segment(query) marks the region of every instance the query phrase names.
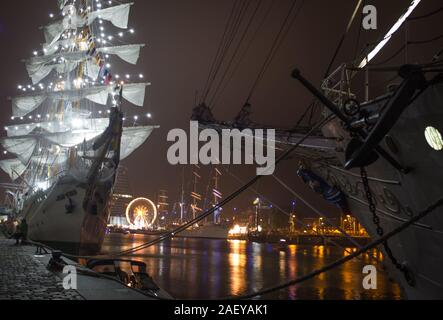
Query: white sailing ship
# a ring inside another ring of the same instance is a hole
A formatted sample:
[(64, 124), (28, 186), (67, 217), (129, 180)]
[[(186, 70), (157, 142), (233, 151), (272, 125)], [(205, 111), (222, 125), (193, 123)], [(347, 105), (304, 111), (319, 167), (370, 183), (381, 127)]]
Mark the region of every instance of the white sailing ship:
[[(127, 122), (121, 110), (121, 104), (125, 101), (140, 108), (144, 106), (146, 89), (150, 84), (132, 82), (129, 75), (121, 78), (111, 72), (110, 59), (117, 57), (130, 64), (137, 64), (143, 44), (123, 44), (123, 36), (134, 32), (128, 26), (130, 10), (133, 3), (115, 5), (111, 2), (87, 0), (58, 0), (60, 16), (50, 14), (54, 22), (43, 28), (46, 42), (41, 50), (35, 52), (33, 57), (25, 61), (27, 70), (33, 84), (26, 86), (19, 86), (20, 94), (11, 99), (14, 124), (5, 128), (8, 136), (0, 140), (6, 154), (15, 156), (0, 162), (0, 166), (16, 184), (15, 205), (20, 217), (26, 219), (29, 226), (29, 239), (65, 250), (93, 254), (100, 252), (107, 225), (114, 186), (120, 161), (126, 159), (146, 141), (157, 126), (124, 126)], [(117, 30), (116, 36), (105, 35), (105, 26)], [(142, 79), (142, 74), (132, 78)]]

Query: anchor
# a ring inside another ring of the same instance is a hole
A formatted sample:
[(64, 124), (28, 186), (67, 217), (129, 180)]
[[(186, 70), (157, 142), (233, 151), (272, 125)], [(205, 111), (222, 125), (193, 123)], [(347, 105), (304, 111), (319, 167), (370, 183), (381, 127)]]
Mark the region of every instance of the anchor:
[(427, 84), (426, 80), (420, 67), (412, 65), (405, 65), (399, 69), (399, 75), (405, 80), (397, 90), (395, 94), (386, 104), (384, 108), (386, 110), (367, 138), (363, 141), (361, 137), (355, 138), (350, 142), (346, 151), (346, 161), (345, 168), (350, 169), (358, 167), (365, 167), (375, 162), (379, 158), (375, 150), (378, 147), (382, 140), (389, 132), (397, 122), (399, 118), (404, 111), (411, 103), (417, 90), (423, 90)]
[[(311, 83), (307, 79), (303, 77), (300, 71), (297, 69), (292, 72), (292, 77), (300, 81), (303, 86), (309, 91), (327, 108), (340, 120), (345, 124), (345, 129), (346, 127), (349, 131), (351, 127), (351, 122), (347, 116), (343, 113), (338, 106), (331, 101)], [(380, 145), (376, 144), (373, 149), (374, 154), (364, 154), (367, 156), (367, 160), (371, 160), (372, 162), (376, 161), (380, 155), (396, 169), (404, 173), (408, 173), (410, 170), (404, 167), (395, 159), (383, 148)], [(348, 149), (349, 159), (354, 154), (352, 150), (360, 150), (362, 142), (356, 140), (351, 143)], [(369, 136), (366, 131), (362, 129), (357, 129), (351, 133), (358, 135), (360, 139), (365, 139)], [(362, 160), (360, 157), (358, 160)]]

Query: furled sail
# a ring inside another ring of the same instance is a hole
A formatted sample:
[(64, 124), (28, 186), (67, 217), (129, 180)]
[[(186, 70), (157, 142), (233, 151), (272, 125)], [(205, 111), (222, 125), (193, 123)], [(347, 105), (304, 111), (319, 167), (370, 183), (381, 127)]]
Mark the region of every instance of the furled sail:
[(66, 61), (62, 64), (51, 64), (27, 65), (27, 71), (31, 79), (33, 84), (37, 84), (49, 75), (53, 70), (57, 70), (58, 73), (65, 73), (73, 71), (79, 64), (76, 62), (70, 62)]
[(33, 155), (36, 148), (38, 142), (36, 138), (32, 137), (24, 137), (20, 138), (5, 138), (0, 141), (2, 145), (5, 150), (17, 156), (17, 157), (23, 164), (27, 164)]
[(31, 158), (31, 163), (37, 165), (47, 165), (51, 166), (58, 165), (63, 165), (68, 159), (68, 157), (66, 153), (58, 153), (56, 154), (48, 154), (35, 156)]
[(19, 125), (7, 128), (7, 136), (11, 138), (13, 137), (17, 137), (24, 136), (28, 135), (35, 130), (36, 130), (39, 125), (37, 124), (27, 124), (25, 125)]
[(90, 25), (97, 19), (105, 20), (111, 22), (115, 27), (123, 29), (127, 29), (128, 27), (130, 8), (134, 3), (128, 3), (104, 9), (92, 12), (87, 17), (87, 24)]
[(45, 139), (61, 147), (66, 148), (71, 148), (79, 145), (85, 141), (90, 141), (102, 135), (106, 128), (102, 129), (74, 130), (56, 134), (48, 135), (45, 136)]
[[(86, 61), (90, 62), (90, 57), (87, 50), (82, 51), (78, 51), (47, 55), (34, 57), (26, 61), (26, 66), (28, 73), (31, 78), (33, 83), (36, 84), (48, 76), (53, 70), (57, 70), (59, 72), (69, 72), (73, 70), (77, 67), (79, 62)], [(141, 49), (145, 44), (135, 44), (133, 45), (129, 45), (97, 48), (97, 52), (111, 55), (115, 55), (119, 57), (124, 61), (131, 64), (136, 64), (139, 58)], [(88, 63), (88, 69), (93, 69), (87, 74), (93, 81), (97, 79), (100, 69), (95, 63)]]
[(0, 167), (4, 172), (8, 174), (12, 181), (14, 181), (18, 179), (26, 170), (26, 166), (18, 159), (9, 159), (11, 160), (6, 160), (0, 161)]
[[(145, 142), (156, 127), (152, 126), (123, 128), (121, 146), (115, 145), (115, 134), (120, 131), (123, 124), (122, 99), (142, 108), (145, 101), (147, 83), (127, 83), (111, 72), (109, 57), (136, 65), (144, 44), (125, 44), (124, 38), (105, 33), (103, 24), (111, 24), (118, 28), (127, 29), (132, 3), (92, 1), (57, 0), (61, 15), (59, 19), (42, 28), (46, 38), (42, 55), (35, 51), (34, 57), (25, 60), (27, 72), (36, 87), (19, 85), (20, 92), (18, 96), (11, 99), (14, 124), (6, 127), (7, 137), (0, 139), (0, 143), (6, 151), (4, 155), (14, 155), (12, 159), (0, 161), (0, 167), (14, 180), (22, 177), (24, 195), (21, 200), (25, 201), (38, 190), (51, 192), (59, 179), (65, 176), (76, 179), (80, 182), (89, 182), (91, 186), (86, 195), (93, 197), (94, 182), (89, 177), (96, 177), (111, 187), (119, 162), (113, 157), (119, 152), (122, 160), (127, 158)], [(110, 117), (94, 119), (96, 104), (107, 107)], [(98, 141), (105, 140), (110, 142), (97, 149)], [(50, 78), (49, 83), (39, 83)]]
[[(87, 99), (95, 103), (102, 105), (107, 105), (109, 96), (115, 94), (113, 86), (109, 85), (110, 86), (97, 86), (75, 90), (52, 91), (48, 91), (40, 93), (35, 93), (16, 97), (12, 99), (13, 116), (18, 117), (23, 117), (34, 111), (47, 99), (55, 100), (78, 101), (83, 99)], [(124, 86), (122, 94), (124, 99), (137, 106), (143, 107), (146, 91), (146, 87), (150, 85), (149, 83), (136, 83), (134, 84), (128, 84)]]
[[(53, 54), (41, 56), (33, 57), (27, 60), (26, 63), (27, 67), (30, 66), (47, 64), (53, 62), (58, 62), (61, 58), (64, 61), (73, 62), (77, 62), (82, 61), (88, 58), (87, 54), (88, 50), (84, 50), (82, 51), (66, 52), (57, 54)], [(96, 50), (103, 53), (112, 55), (116, 55), (126, 62), (133, 64), (137, 63), (140, 53), (141, 48), (145, 46), (144, 44), (132, 44), (128, 45), (105, 47), (97, 48)]]
[(63, 9), (66, 5), (68, 1), (69, 0), (58, 0), (58, 2), (60, 9)]
[(49, 44), (43, 44), (43, 49), (44, 55), (50, 55), (55, 54), (61, 47), (65, 47), (63, 48), (67, 49), (75, 43), (72, 39), (62, 39), (64, 40), (59, 40)]
[(128, 63), (133, 64), (137, 64), (140, 54), (141, 49), (146, 45), (142, 44), (131, 44), (133, 45), (129, 45), (117, 46), (109, 47), (97, 48), (97, 51), (105, 54), (114, 55), (118, 56), (119, 58)]
[(150, 85), (151, 84), (145, 83), (138, 83), (134, 84), (124, 85), (122, 95), (124, 99), (137, 106), (142, 107), (144, 106), (144, 102), (146, 93), (146, 87)]
[[(6, 150), (18, 156), (17, 161), (5, 162), (3, 171), (9, 173), (10, 168), (15, 166), (20, 169), (29, 163), (44, 165), (51, 165), (62, 164), (66, 162), (68, 158), (66, 151), (64, 152), (59, 148), (57, 152), (34, 155), (38, 141), (45, 141), (53, 144), (58, 147), (67, 149), (78, 146), (85, 142), (91, 141), (103, 134), (109, 124), (109, 119), (108, 122), (104, 121), (101, 125), (102, 128), (73, 130), (55, 134), (47, 133), (32, 137), (33, 136), (14, 138), (9, 138), (3, 139), (2, 144)], [(24, 172), (16, 170), (20, 175)], [(16, 162), (19, 161), (21, 165)]]
[(7, 130), (7, 134), (9, 138), (25, 136), (29, 135), (38, 129), (46, 133), (62, 133), (69, 132), (74, 130), (89, 129), (99, 130), (104, 131), (109, 125), (109, 118), (86, 119), (78, 118), (74, 118), (69, 121), (57, 122), (50, 122), (32, 123), (8, 127)]
[(28, 96), (16, 97), (12, 99), (12, 106), (13, 116), (17, 117), (21, 117), (26, 115), (32, 112), (38, 108), (46, 99), (47, 97), (44, 95), (37, 95), (33, 96)]
[(122, 161), (127, 158), (134, 152), (143, 144), (144, 144), (154, 130), (158, 128), (158, 126), (146, 126), (142, 127), (124, 128), (122, 137), (121, 148), (121, 155), (120, 157)]
[[(32, 157), (37, 146), (38, 142), (45, 141), (63, 148), (71, 148), (79, 145), (86, 141), (90, 141), (98, 137), (106, 130), (109, 125), (109, 119), (104, 118), (102, 119), (77, 119), (69, 123), (62, 122), (58, 123), (45, 122), (38, 124), (33, 124), (17, 126), (8, 130), (8, 134), (9, 138), (2, 139), (1, 143), (6, 151), (16, 155), (23, 164), (27, 164)], [(29, 135), (37, 128), (45, 130), (35, 135)]]
[(66, 15), (63, 20), (58, 21), (44, 27), (44, 32), (47, 45), (51, 45), (58, 41), (63, 32), (70, 29), (76, 29), (86, 25), (90, 25), (97, 19), (109, 21), (115, 26), (122, 29), (127, 29), (128, 27), (130, 8), (134, 3), (127, 3), (95, 11), (90, 13), (84, 18), (75, 12)]

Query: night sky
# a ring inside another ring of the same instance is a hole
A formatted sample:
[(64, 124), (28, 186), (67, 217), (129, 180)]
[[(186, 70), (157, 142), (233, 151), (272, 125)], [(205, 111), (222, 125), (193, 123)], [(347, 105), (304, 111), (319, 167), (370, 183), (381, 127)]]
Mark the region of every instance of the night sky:
[[(137, 0), (132, 10), (130, 24), (136, 31), (135, 35), (127, 38), (130, 43), (147, 43), (137, 67), (119, 63), (117, 73), (145, 74), (146, 81), (152, 82), (143, 110), (128, 104), (124, 109), (130, 114), (153, 114), (152, 124), (157, 124), (161, 126), (144, 146), (123, 163), (129, 170), (134, 195), (155, 198), (158, 190), (165, 189), (170, 191), (170, 202), (177, 201), (181, 184), (181, 167), (171, 167), (165, 158), (170, 145), (166, 141), (167, 132), (174, 128), (188, 128), (196, 93), (202, 91), (234, 0)], [(293, 67), (299, 67), (308, 79), (319, 85), (338, 42), (345, 29), (357, 1), (351, 0), (305, 0), (301, 13), (251, 100), (254, 110), (253, 121), (279, 127), (292, 127), (313, 98), (290, 77)], [(44, 38), (38, 27), (47, 24), (50, 12), (57, 12), (56, 0), (25, 0), (19, 1), (3, 1), (0, 14), (1, 72), (0, 83), (1, 127), (10, 124), (11, 109), (7, 97), (17, 94), (17, 85), (30, 83), (22, 59), (32, 55), (33, 50), (41, 48)], [(229, 120), (234, 118), (242, 106), (287, 12), (293, 0), (277, 0), (265, 24), (240, 67), (215, 107), (215, 114), (218, 119)], [(359, 23), (355, 24), (346, 40), (334, 67), (345, 61), (351, 61), (366, 45), (379, 39), (408, 7), (410, 0), (366, 1), (376, 6), (379, 12), (379, 29), (375, 31), (362, 31), (360, 43), (357, 48)], [(408, 29), (409, 41), (425, 40), (442, 35), (441, 13), (427, 19), (411, 22)], [(318, 198), (296, 177), (297, 161), (291, 160), (281, 165), (275, 173), (318, 204)], [(293, 198), (270, 178), (265, 178), (256, 187), (264, 194), (286, 209)], [(432, 56), (443, 48), (443, 38), (434, 43), (411, 47), (408, 53), (408, 62), (428, 62)], [(380, 56), (379, 62), (393, 54), (405, 41), (404, 27), (394, 38)], [(425, 14), (439, 8), (442, 0), (423, 0), (415, 12), (415, 16)], [(230, 167), (232, 171), (246, 181), (255, 173), (255, 167)], [(240, 186), (227, 175), (222, 181), (222, 190), (226, 196)], [(255, 196), (251, 193), (246, 193), (231, 204), (237, 207), (246, 207)], [(373, 82), (372, 95), (383, 92), (385, 86)], [(405, 54), (401, 54), (390, 63), (396, 65), (405, 63)], [(261, 19), (272, 0), (265, 0), (259, 14)], [(323, 203), (318, 206), (327, 213), (335, 212), (334, 208)], [(381, 74), (378, 82), (392, 78), (392, 74)], [(7, 176), (1, 174), (0, 182), (8, 182)], [(298, 211), (308, 213), (307, 209), (300, 205)], [(256, 18), (252, 31), (258, 24), (260, 19)], [(206, 188), (202, 184), (201, 193)]]

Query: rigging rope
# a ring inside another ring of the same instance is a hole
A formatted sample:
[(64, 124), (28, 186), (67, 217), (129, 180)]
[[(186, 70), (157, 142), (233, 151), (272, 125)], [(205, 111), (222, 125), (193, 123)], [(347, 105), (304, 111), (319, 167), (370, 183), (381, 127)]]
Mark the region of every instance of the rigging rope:
[(441, 39), (443, 38), (443, 34), (438, 36), (437, 36), (431, 39), (418, 41), (409, 41), (408, 44), (425, 44), (440, 40)]
[[(345, 31), (341, 38), (330, 62), (325, 73), (324, 78), (328, 77), (331, 70), (336, 59), (351, 28), (355, 20), (357, 13), (363, 2), (363, 0), (357, 0), (357, 3), (349, 22)], [(306, 110), (298, 121), (296, 126), (299, 126), (308, 115), (309, 113), (309, 118), (308, 122), (309, 126), (311, 124), (318, 107), (315, 99), (311, 104)], [(359, 28), (358, 40), (356, 47), (356, 51), (358, 51), (358, 46), (360, 41), (361, 33), (361, 28)], [(363, 15), (362, 18), (363, 20)]]
[(393, 55), (382, 61), (377, 63), (371, 63), (371, 66), (374, 66), (383, 65), (389, 62), (395, 58), (399, 55), (406, 49), (407, 45), (405, 43), (401, 48), (396, 51)]
[[(324, 78), (328, 77), (330, 72), (341, 49), (346, 38), (349, 33), (354, 22), (360, 7), (362, 6), (363, 0), (357, 0), (357, 4), (349, 21), (346, 29), (340, 40), (331, 60), (326, 70)], [(313, 100), (312, 104), (309, 106), (300, 119), (297, 124), (297, 126), (301, 124), (305, 118), (309, 115), (308, 125), (311, 125), (315, 114), (318, 108), (316, 101), (317, 100)], [(360, 41), (361, 33), (361, 28), (359, 28), (359, 32), (356, 51), (358, 51), (358, 45)], [(363, 14), (362, 17), (363, 20)]]
[(204, 103), (208, 97), (208, 96), (224, 62), (225, 58), (229, 51), (236, 34), (245, 14), (245, 7), (251, 2), (242, 1), (240, 5), (238, 0), (234, 4), (234, 5), (223, 36), (211, 70), (206, 87), (203, 93), (202, 100), (201, 102)]
[[(254, 83), (246, 101), (246, 103), (249, 103), (256, 89), (264, 77), (268, 69), (275, 57), (278, 51), (292, 27), (296, 21), (298, 17), (304, 2), (303, 0), (301, 4), (297, 10), (296, 6), (299, 0), (294, 0), (286, 17), (273, 43), (266, 59)], [(290, 21), (292, 13), (294, 15)]]
[[(376, 248), (407, 229), (413, 225), (419, 222), (437, 209), (443, 206), (443, 198), (442, 198), (419, 214), (392, 231), (384, 235), (384, 236), (353, 253), (307, 275), (301, 277), (287, 282), (280, 285), (265, 289), (249, 294), (236, 297), (231, 296), (220, 300), (247, 300), (273, 293), (305, 282), (315, 278), (315, 277), (333, 270), (358, 257), (364, 254), (368, 251)], [(53, 250), (52, 248), (39, 243), (34, 243), (32, 244)], [(69, 256), (64, 254), (65, 258)]]
[(346, 29), (344, 34), (342, 36), (337, 47), (329, 64), (326, 72), (324, 76), (324, 78), (328, 77), (331, 70), (339, 53), (348, 34), (354, 22), (358, 12), (363, 2), (363, 0), (357, 0), (357, 3), (349, 22)]
[[(238, 51), (239, 51), (244, 40), (260, 8), (263, 1), (264, 0), (260, 0), (257, 5), (253, 13), (250, 18), (246, 27), (239, 41), (238, 42), (233, 54), (221, 79), (215, 91), (212, 99), (209, 105), (213, 107), (211, 109), (215, 108), (214, 107), (213, 105), (216, 98), (225, 79), (237, 55)], [(251, 3), (248, 3), (248, 8), (250, 4)]]
[(304, 120), (307, 116), (316, 103), (315, 99), (308, 107), (301, 116), (297, 122), (295, 126), (295, 128), (299, 127)]
[[(263, 176), (256, 176), (247, 183), (242, 187), (222, 201), (213, 208), (202, 214), (186, 224), (167, 234), (157, 239), (140, 246), (122, 252), (117, 255), (121, 256), (140, 251), (162, 242), (173, 237), (178, 234), (186, 230), (190, 227), (203, 220), (207, 217), (211, 215), (221, 208), (222, 208), (236, 198), (242, 193), (247, 190), (251, 187), (257, 182), (263, 178)], [(289, 156), (297, 149), (316, 131), (334, 118), (334, 116), (330, 116), (315, 127), (310, 130), (299, 142), (285, 152), (276, 160), (275, 165), (276, 166), (286, 159)]]
[[(384, 61), (385, 64), (387, 61), (388, 62), (393, 59), (398, 55), (404, 50), (408, 48), (406, 47), (409, 45), (421, 44), (425, 44), (433, 42), (443, 38), (443, 34), (434, 38), (428, 40), (420, 41), (407, 41), (405, 45), (404, 45), (392, 56)], [(421, 16), (413, 17), (408, 17), (407, 22), (418, 20), (430, 17), (442, 11), (443, 11), (443, 7), (440, 8), (435, 10), (427, 14), (425, 14)], [(374, 42), (376, 43), (371, 43), (367, 45), (367, 47), (378, 44), (378, 42)], [(374, 65), (379, 65), (384, 63), (377, 63), (378, 64), (371, 64)], [(387, 38), (382, 39), (386, 41)], [(392, 34), (391, 37), (393, 36)]]
[(225, 91), (237, 72), (245, 58), (247, 53), (248, 53), (252, 46), (259, 33), (259, 32), (264, 26), (268, 18), (270, 13), (276, 2), (276, 0), (272, 0), (261, 21), (257, 27), (254, 33), (236, 65), (229, 78), (222, 89), (219, 93), (213, 105), (217, 104), (217, 103), (220, 98), (220, 97)]
[(344, 230), (339, 226), (334, 223), (333, 221), (323, 214), (313, 206), (296, 192), (280, 179), (275, 175), (271, 176), (284, 188), (301, 201), (310, 209), (318, 215), (323, 218), (327, 221), (333, 226), (343, 235), (358, 248), (361, 248), (361, 245), (356, 241)]
[[(110, 280), (118, 283), (128, 288), (128, 284), (112, 276), (107, 275), (102, 273), (100, 273), (91, 269), (86, 269), (84, 265), (74, 263), (74, 264), (63, 261), (63, 264), (57, 261), (53, 262), (62, 267), (67, 266), (71, 266), (75, 267), (78, 273), (84, 276), (99, 278)], [(163, 301), (170, 300), (174, 299), (163, 298), (151, 293), (132, 287), (130, 289), (155, 300)], [(36, 249), (41, 251), (41, 249), (45, 250), (45, 255), (50, 255), (46, 250), (53, 252), (58, 251), (44, 244), (28, 240), (26, 242), (38, 248)], [(42, 254), (41, 252), (38, 254)]]
[[(363, 28), (359, 27), (358, 30), (358, 36), (357, 38), (355, 51), (354, 56), (354, 60), (357, 60), (359, 55), (359, 50), (361, 39), (362, 32)], [(361, 26), (363, 23), (364, 17), (363, 13), (359, 16), (361, 16), (360, 23), (359, 25)], [(363, 8), (364, 7), (367, 5), (367, 1), (369, 0), (365, 0), (363, 4)]]
[[(111, 257), (118, 257), (130, 255), (155, 245), (173, 237), (178, 234), (188, 229), (197, 223), (203, 220), (216, 212), (216, 211), (225, 206), (251, 187), (257, 182), (263, 178), (263, 176), (256, 176), (243, 186), (222, 201), (214, 207), (208, 210), (194, 219), (172, 231), (154, 240), (130, 249), (122, 251), (118, 253), (113, 253)], [(314, 133), (334, 118), (335, 116), (331, 115), (326, 118), (320, 123), (314, 127), (296, 144), (283, 153), (275, 162), (275, 166), (276, 166), (286, 159), (297, 149)], [(109, 258), (109, 256), (104, 257), (96, 256), (80, 256), (64, 254), (65, 257), (73, 259), (88, 259)]]
[(273, 293), (310, 280), (320, 275), (335, 269), (354, 259), (368, 251), (375, 248), (399, 234), (426, 217), (437, 209), (443, 206), (443, 198), (442, 198), (422, 212), (401, 225), (397, 228), (375, 241), (352, 254), (311, 273), (307, 275), (270, 288), (261, 290), (254, 293), (237, 297), (230, 297), (223, 300), (247, 300)]
[[(212, 77), (218, 62), (219, 57), (222, 52), (223, 46), (232, 21), (236, 8), (238, 1), (235, 1), (234, 3), (227, 22), (225, 28), (224, 32), (217, 51), (212, 64), (210, 70), (206, 84), (203, 91), (203, 97), (206, 95), (209, 90), (209, 86), (211, 81), (211, 77)], [(204, 102), (204, 98), (203, 98), (201, 102)]]
[(438, 62), (440, 59), (440, 57), (443, 53), (443, 49), (441, 50), (434, 56), (433, 60), (434, 62)]
[(442, 11), (443, 11), (443, 7), (440, 8), (435, 10), (429, 13), (425, 14), (421, 16), (411, 17), (406, 20), (410, 21), (418, 20), (420, 19), (427, 18), (436, 14)]
[[(322, 234), (319, 230), (316, 230), (317, 236), (321, 237), (325, 242), (326, 243), (330, 243), (343, 250), (348, 254), (352, 254), (353, 253), (346, 248), (342, 246), (331, 238), (328, 238)], [(257, 195), (264, 200), (268, 202), (283, 213), (290, 217), (293, 214), (288, 213), (277, 204), (273, 202), (262, 194), (253, 188), (249, 189), (252, 191)], [(239, 182), (239, 183), (244, 184), (244, 181), (235, 175), (230, 171), (225, 169), (226, 172)], [(295, 217), (295, 220), (301, 225), (309, 229), (309, 225), (305, 223), (300, 219), (297, 217)], [(378, 259), (371, 254), (368, 254), (369, 258), (377, 260)], [(361, 248), (360, 244), (359, 246), (358, 244), (357, 248)], [(310, 204), (309, 207), (311, 207)]]
[(369, 64), (372, 66), (376, 66), (383, 65), (389, 62), (395, 58), (402, 52), (406, 49), (408, 45), (419, 45), (431, 43), (439, 40), (443, 38), (443, 34), (430, 39), (415, 41), (409, 41), (398, 49), (393, 55), (382, 61), (377, 63), (373, 63)]

